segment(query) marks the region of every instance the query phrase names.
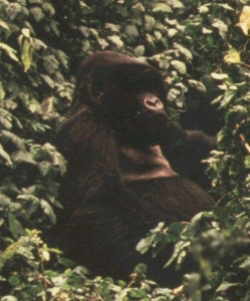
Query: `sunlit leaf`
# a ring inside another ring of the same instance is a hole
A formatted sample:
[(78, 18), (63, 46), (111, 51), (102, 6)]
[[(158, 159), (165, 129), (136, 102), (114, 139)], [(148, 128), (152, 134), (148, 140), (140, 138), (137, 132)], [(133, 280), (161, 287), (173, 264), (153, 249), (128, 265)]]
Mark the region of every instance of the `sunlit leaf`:
[(27, 39), (24, 39), (22, 44), (21, 55), (21, 59), (24, 67), (24, 71), (27, 72), (30, 68), (32, 64), (32, 57), (33, 49), (32, 45), (31, 40)]
[(169, 28), (171, 29), (168, 29), (167, 33), (168, 37), (172, 38), (173, 37), (178, 33), (178, 30), (174, 28)]
[(152, 31), (152, 30), (154, 27), (156, 23), (156, 22), (155, 18), (151, 17), (153, 16), (147, 15), (144, 17), (145, 23), (145, 30), (148, 31)]
[(18, 301), (18, 300), (15, 296), (7, 295), (9, 296), (5, 296), (1, 298), (1, 301)]
[(223, 80), (228, 79), (228, 74), (224, 73), (220, 73), (212, 72), (211, 75), (212, 78), (216, 80)]
[(7, 209), (11, 204), (11, 198), (6, 195), (7, 194), (0, 193), (0, 204), (1, 210), (6, 207)]
[(178, 43), (175, 42), (173, 45), (175, 49), (176, 48), (188, 61), (191, 61), (193, 57), (192, 52), (188, 49), (182, 45)]
[(144, 45), (140, 45), (135, 48), (134, 52), (136, 56), (143, 56), (145, 53), (145, 46)]
[(45, 74), (40, 74), (40, 75), (44, 81), (49, 87), (53, 89), (55, 86), (55, 82), (52, 78)]
[(187, 69), (185, 63), (181, 61), (177, 60), (173, 60), (171, 63), (171, 64), (179, 73), (183, 75), (187, 73)]
[(139, 32), (137, 26), (132, 24), (128, 25), (125, 27), (125, 32), (126, 32), (128, 36), (137, 37), (139, 36)]
[(4, 99), (5, 97), (5, 92), (2, 82), (0, 82), (0, 101)]
[(236, 25), (239, 26), (245, 35), (248, 35), (250, 28), (250, 6), (244, 6), (240, 15), (239, 19), (239, 23)]
[(154, 236), (152, 235), (149, 236), (145, 238), (140, 240), (136, 247), (136, 250), (142, 254), (145, 254), (150, 248), (151, 247), (154, 240)]
[(4, 43), (0, 42), (0, 50), (3, 50), (6, 54), (8, 57), (17, 62), (19, 62), (19, 60), (16, 54), (16, 50)]
[(36, 160), (35, 162), (31, 153), (26, 151), (18, 151), (12, 155), (13, 159), (16, 163), (26, 163), (34, 165), (38, 164), (36, 162)]
[(55, 104), (55, 98), (51, 96), (43, 100), (42, 104), (41, 105), (41, 112), (43, 116), (48, 117), (54, 113), (55, 113), (54, 102)]
[[(107, 29), (113, 32), (119, 32), (120, 30), (120, 25), (115, 24), (111, 23), (106, 23), (105, 25), (105, 29)], [(84, 29), (85, 33), (86, 31), (85, 36), (87, 32), (88, 34), (88, 30), (90, 30), (86, 27), (81, 26), (81, 31), (82, 33)]]
[[(247, 169), (250, 169), (250, 155), (248, 155), (245, 157), (244, 164)], [(248, 263), (250, 263), (250, 259), (248, 257)], [(249, 265), (250, 267), (250, 264)]]
[(39, 250), (39, 254), (41, 258), (43, 261), (48, 262), (50, 259), (50, 253), (48, 249), (44, 247)]
[(0, 19), (0, 27), (4, 28), (4, 29), (9, 31), (10, 29), (8, 24), (4, 21)]
[(46, 215), (49, 217), (50, 221), (54, 224), (56, 223), (56, 216), (53, 209), (49, 203), (45, 200), (41, 200), (41, 204), (40, 202), (41, 207)]
[(224, 281), (226, 282), (222, 282), (216, 290), (216, 292), (222, 292), (227, 290), (232, 287), (239, 286), (242, 284), (238, 283), (232, 283), (228, 282)]
[(172, 12), (172, 10), (170, 6), (164, 3), (159, 3), (155, 5), (154, 4), (153, 11), (154, 12), (159, 12), (168, 13)]
[[(181, 93), (180, 90), (175, 88), (172, 88), (168, 91), (167, 98), (170, 102), (175, 102), (177, 98), (179, 98)], [(177, 104), (178, 106), (178, 103)]]
[(9, 144), (14, 145), (17, 150), (21, 150), (25, 151), (26, 149), (24, 140), (12, 132), (7, 130), (2, 130), (0, 135), (1, 139)]
[(203, 92), (207, 92), (207, 88), (206, 87), (201, 81), (194, 80), (190, 79), (192, 80), (188, 80), (188, 84), (192, 87), (197, 89), (198, 91)]
[(118, 47), (119, 48), (123, 47), (124, 44), (120, 37), (117, 35), (111, 35), (113, 36), (109, 36), (108, 39), (108, 40)]
[(241, 59), (240, 54), (235, 48), (231, 48), (224, 57), (224, 61), (229, 64), (236, 64), (241, 63)]
[(217, 6), (229, 11), (234, 11), (234, 8), (229, 5), (225, 3), (224, 4), (222, 3), (216, 3), (216, 7)]
[(220, 36), (224, 39), (226, 38), (226, 34), (228, 30), (228, 26), (223, 21), (219, 19), (214, 19), (212, 23), (212, 26), (218, 29)]
[(190, 242), (188, 240), (187, 242), (183, 241), (180, 241), (175, 244), (174, 250), (171, 256), (167, 262), (165, 263), (164, 267), (167, 267), (171, 265), (174, 261), (178, 261), (179, 260), (179, 256), (181, 256), (182, 261), (183, 260), (186, 254), (186, 251), (189, 246), (190, 246)]
[(207, 14), (209, 12), (211, 4), (209, 3), (210, 4), (205, 4), (198, 7), (199, 13), (202, 14)]
[(145, 12), (145, 6), (141, 3), (136, 3), (136, 4), (132, 6), (132, 9), (139, 12)]
[(169, 0), (167, 1), (170, 6), (176, 9), (181, 8), (185, 7), (184, 6), (182, 2), (178, 0)]

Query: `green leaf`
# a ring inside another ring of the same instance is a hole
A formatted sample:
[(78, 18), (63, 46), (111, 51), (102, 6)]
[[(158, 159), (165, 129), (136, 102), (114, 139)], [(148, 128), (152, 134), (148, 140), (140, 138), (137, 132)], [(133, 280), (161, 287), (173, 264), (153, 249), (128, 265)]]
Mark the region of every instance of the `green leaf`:
[(125, 32), (126, 32), (128, 36), (136, 38), (139, 36), (139, 33), (138, 29), (136, 25), (130, 24), (131, 25), (127, 25), (125, 28)]
[(228, 79), (228, 74), (226, 73), (220, 73), (212, 72), (211, 75), (212, 78), (216, 80), (223, 80)]
[(60, 65), (59, 61), (57, 59), (54, 55), (48, 55), (43, 57), (43, 66), (48, 73), (50, 74), (54, 74), (59, 69)]
[(221, 284), (219, 286), (216, 290), (216, 292), (223, 292), (232, 287), (239, 286), (242, 284), (238, 283), (234, 283), (226, 282), (226, 281)]
[(185, 63), (181, 61), (177, 60), (173, 60), (172, 62), (171, 60), (171, 64), (175, 69), (176, 70), (182, 75), (185, 75), (187, 72), (187, 68)]
[(0, 301), (17, 301), (19, 300), (15, 297), (10, 295), (6, 296), (5, 296), (0, 299)]
[(0, 204), (1, 210), (4, 208), (8, 208), (11, 204), (11, 198), (10, 198), (6, 195), (5, 194), (0, 192)]
[(17, 52), (16, 50), (4, 43), (0, 42), (0, 50), (3, 50), (9, 58), (11, 58), (13, 61), (18, 62), (19, 62), (19, 60), (16, 54)]
[(52, 165), (51, 163), (46, 161), (43, 161), (39, 163), (39, 169), (42, 176), (44, 177), (48, 176), (50, 172), (52, 169)]
[(12, 166), (13, 164), (13, 163), (10, 156), (4, 149), (2, 145), (0, 143), (0, 158), (2, 158), (5, 162), (7, 166)]
[(40, 74), (41, 77), (48, 86), (53, 89), (55, 86), (55, 82), (52, 78), (45, 74)]
[(198, 7), (198, 9), (199, 13), (202, 14), (207, 14), (209, 12), (211, 5), (212, 4), (205, 4)]
[(8, 216), (9, 229), (13, 236), (13, 237), (18, 238), (20, 235), (24, 234), (24, 230), (21, 223), (18, 220), (12, 213), (9, 213)]
[(178, 30), (174, 28), (170, 28), (167, 32), (168, 37), (171, 38), (175, 36), (177, 33), (178, 35)]
[(156, 22), (155, 18), (151, 17), (153, 16), (147, 15), (144, 17), (145, 23), (145, 29), (147, 32), (151, 32), (153, 29), (156, 23)]
[(203, 93), (207, 92), (207, 89), (205, 85), (200, 81), (195, 80), (192, 79), (188, 80), (188, 82), (189, 86), (196, 89), (201, 92), (205, 92)]
[(12, 114), (8, 111), (4, 109), (1, 109), (0, 107), (0, 124), (7, 129), (12, 129)]
[(32, 7), (30, 10), (31, 15), (32, 15), (36, 22), (40, 22), (43, 18), (44, 20), (45, 14), (43, 12), (43, 10), (39, 7)]
[(173, 45), (175, 49), (176, 49), (189, 61), (191, 61), (193, 57), (192, 53), (191, 51), (180, 44), (178, 43), (174, 43)]
[(55, 15), (55, 11), (56, 12), (54, 7), (50, 3), (46, 2), (47, 3), (43, 3), (42, 7), (44, 11), (45, 12), (51, 17)]
[(241, 58), (240, 54), (235, 48), (231, 48), (224, 57), (224, 61), (229, 64), (237, 64), (241, 63)]
[(228, 26), (221, 20), (216, 18), (216, 19), (213, 20), (212, 25), (214, 27), (218, 29), (220, 36), (224, 39), (226, 38), (226, 34), (228, 30)]
[(191, 243), (188, 241), (180, 241), (175, 244), (173, 253), (167, 262), (165, 263), (164, 268), (165, 268), (171, 265), (174, 261), (178, 261), (180, 256), (182, 261), (185, 257), (187, 248), (189, 247)]
[(142, 254), (145, 254), (150, 248), (151, 247), (154, 240), (154, 235), (151, 235), (147, 237), (143, 239), (142, 239), (138, 242), (136, 246), (136, 250)]
[(136, 4), (132, 6), (132, 9), (137, 12), (140, 13), (144, 13), (145, 11), (145, 7), (142, 3), (136, 2), (138, 3), (134, 3)]
[(216, 3), (216, 7), (217, 6), (229, 11), (233, 11), (236, 9), (227, 4), (220, 3)]
[(1, 134), (0, 135), (1, 139), (6, 143), (6, 142), (15, 146), (17, 150), (21, 150), (25, 151), (26, 150), (25, 143), (23, 138), (21, 138), (13, 133), (13, 132), (5, 130), (2, 130)]
[(37, 163), (33, 158), (32, 154), (30, 152), (21, 150), (16, 152), (12, 155), (12, 157), (13, 161), (17, 163), (22, 163), (20, 162), (26, 163), (33, 164), (31, 165), (36, 165)]
[(0, 19), (0, 27), (8, 31), (10, 31), (9, 25), (4, 21)]
[(33, 40), (24, 38), (22, 43), (21, 52), (21, 60), (23, 64), (24, 68), (24, 72), (27, 72), (30, 68), (32, 64), (32, 58), (33, 50), (32, 41)]
[[(116, 32), (116, 33), (118, 32), (119, 33), (121, 29), (121, 26), (116, 24), (110, 23), (106, 23), (105, 25), (105, 29), (107, 29), (111, 31), (112, 32)], [(89, 32), (88, 34), (89, 30), (88, 27), (81, 26), (80, 29), (84, 36), (85, 35), (87, 38), (89, 34)]]
[(35, 4), (42, 4), (44, 0), (28, 0), (29, 3), (34, 5)]
[(245, 157), (244, 164), (247, 169), (250, 169), (250, 155), (248, 155)]
[(158, 3), (155, 5), (154, 6), (152, 11), (155, 13), (159, 12), (166, 13), (171, 13), (172, 11), (171, 7), (168, 5), (164, 3)]
[(172, 7), (176, 9), (180, 8), (184, 8), (184, 6), (182, 2), (178, 0), (167, 0), (168, 4)]
[(2, 82), (0, 82), (0, 101), (4, 100), (6, 94), (5, 93), (5, 92)]
[(52, 223), (53, 224), (57, 223), (56, 222), (56, 216), (52, 207), (47, 201), (42, 199), (40, 203), (41, 207), (46, 215), (47, 215)]
[(138, 45), (134, 50), (135, 55), (138, 56), (143, 56), (145, 53), (145, 46), (143, 45)]
[[(181, 94), (180, 90), (175, 88), (172, 88), (168, 91), (167, 98), (170, 102), (175, 102), (177, 98), (179, 98)], [(182, 108), (182, 105), (181, 106)]]
[(142, 289), (133, 288), (135, 289), (131, 289), (128, 293), (128, 296), (134, 299), (138, 299), (143, 300), (140, 298), (145, 298), (147, 297), (147, 293)]
[(240, 15), (239, 19), (239, 23), (236, 25), (239, 26), (245, 35), (248, 35), (250, 28), (250, 6), (244, 6)]
[(113, 44), (117, 47), (120, 48), (122, 48), (124, 45), (123, 41), (121, 40), (120, 36), (116, 35), (111, 35), (113, 36), (109, 36), (107, 39)]

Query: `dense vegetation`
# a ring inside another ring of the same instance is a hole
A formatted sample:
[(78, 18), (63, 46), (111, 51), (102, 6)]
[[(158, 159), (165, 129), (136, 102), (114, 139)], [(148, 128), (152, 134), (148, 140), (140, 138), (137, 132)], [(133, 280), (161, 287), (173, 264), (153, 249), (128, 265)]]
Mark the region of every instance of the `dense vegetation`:
[[(0, 246), (0, 281), (1, 301), (32, 300), (53, 300), (57, 301), (78, 300), (96, 301), (101, 300), (192, 300), (196, 301), (207, 300), (225, 301), (230, 300), (246, 301), (250, 299), (250, 256), (248, 251), (250, 247), (250, 173), (250, 94), (249, 90), (250, 74), (250, 5), (249, 0), (220, 0), (216, 1), (200, 0), (126, 0), (67, 0), (0, 0), (0, 172), (1, 176), (0, 191), (0, 227), (1, 231)], [(145, 58), (161, 69), (169, 86), (168, 96), (174, 116), (184, 125), (191, 128), (201, 128), (212, 134), (217, 133), (218, 147), (207, 161), (209, 174), (211, 178), (216, 205), (213, 211), (200, 213), (189, 223), (175, 224), (165, 229), (162, 223), (140, 242), (138, 249), (142, 252), (155, 251), (169, 242), (175, 242), (175, 249), (169, 263), (180, 267), (186, 255), (193, 256), (197, 264), (197, 269), (183, 276), (183, 280), (176, 289), (161, 288), (146, 278), (144, 265), (137, 266), (129, 282), (114, 282), (111, 278), (89, 277), (84, 267), (77, 266), (46, 241), (46, 233), (56, 221), (55, 209), (60, 206), (57, 194), (61, 179), (66, 169), (66, 162), (53, 145), (56, 126), (63, 120), (63, 115), (71, 103), (77, 66), (80, 60), (95, 50), (110, 49)]]

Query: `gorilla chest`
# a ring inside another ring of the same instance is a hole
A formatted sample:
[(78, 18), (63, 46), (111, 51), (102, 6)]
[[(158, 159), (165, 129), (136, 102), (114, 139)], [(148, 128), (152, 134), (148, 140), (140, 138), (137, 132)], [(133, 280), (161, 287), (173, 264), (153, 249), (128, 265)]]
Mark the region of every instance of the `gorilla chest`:
[(171, 168), (170, 164), (167, 160), (162, 154), (161, 149), (159, 145), (153, 145), (155, 146), (141, 147), (141, 148), (129, 146), (121, 146), (119, 154), (119, 166), (121, 174), (122, 180), (125, 183), (129, 183), (137, 181), (144, 181), (162, 178), (172, 177), (177, 175), (175, 171)]

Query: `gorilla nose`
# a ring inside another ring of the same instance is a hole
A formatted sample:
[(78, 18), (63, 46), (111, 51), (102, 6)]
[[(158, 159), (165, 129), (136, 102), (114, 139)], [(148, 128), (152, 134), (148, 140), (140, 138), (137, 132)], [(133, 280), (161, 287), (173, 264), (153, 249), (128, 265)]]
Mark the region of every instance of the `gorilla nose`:
[(159, 98), (155, 96), (147, 96), (149, 97), (145, 97), (144, 104), (148, 109), (155, 110), (159, 110), (163, 109), (163, 104)]

